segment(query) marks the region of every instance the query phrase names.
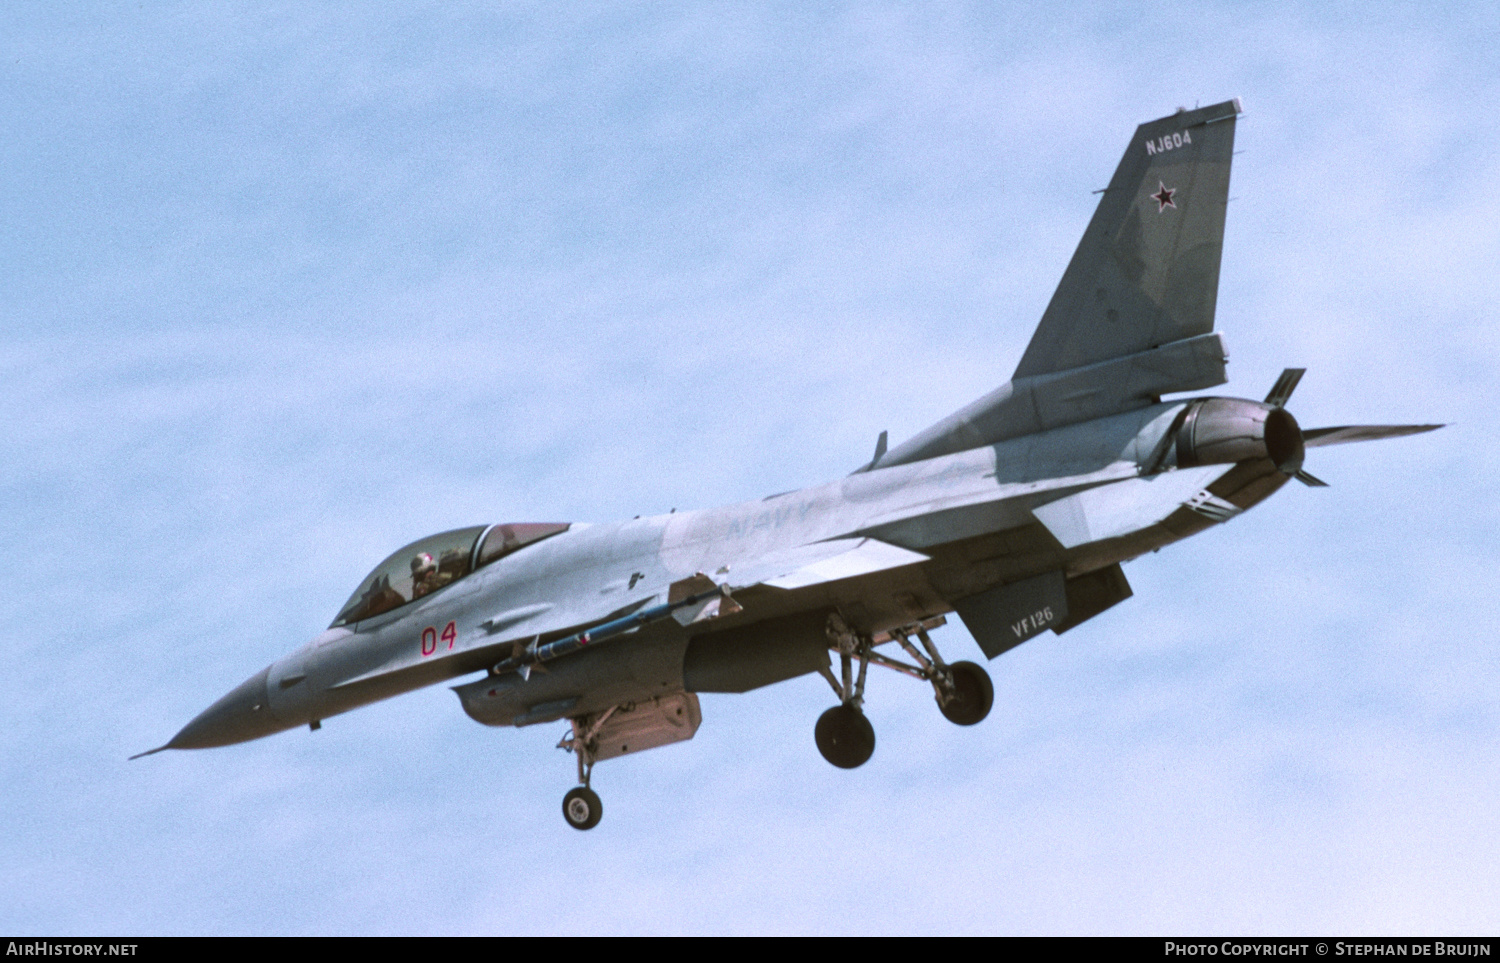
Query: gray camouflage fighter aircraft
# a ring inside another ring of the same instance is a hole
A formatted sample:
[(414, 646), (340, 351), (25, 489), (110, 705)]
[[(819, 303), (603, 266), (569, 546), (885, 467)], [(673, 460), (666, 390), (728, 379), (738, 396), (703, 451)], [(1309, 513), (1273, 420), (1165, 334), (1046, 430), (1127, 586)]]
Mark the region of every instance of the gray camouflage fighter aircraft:
[(1199, 391), (1226, 383), (1226, 348), (1213, 327), (1238, 99), (1157, 119), (1138, 127), (1011, 381), (893, 449), (881, 435), (872, 460), (846, 478), (738, 505), (595, 525), (556, 523), (479, 525), (426, 537), (395, 552), (368, 575), (323, 634), (256, 673), (154, 751), (224, 746), (304, 725), (422, 686), (483, 672), (453, 688), (469, 716), (486, 725), (520, 727), (568, 719), (572, 727), (559, 746), (575, 754), (579, 784), (563, 799), (564, 818), (579, 830), (596, 826), (603, 809), (589, 782), (595, 762), (691, 738), (701, 722), (698, 692), (744, 692), (816, 671), (826, 678), (838, 701), (815, 724), (816, 746), (833, 765), (852, 769), (871, 757), (876, 737), (861, 708), (870, 665), (901, 671), (931, 685), (942, 713), (960, 726), (984, 720), (994, 699), (990, 678), (977, 663), (944, 661), (928, 633), (955, 611), (989, 660), (1045, 630), (1066, 632), (1132, 595), (1121, 563), (1231, 519), (1290, 481), (1324, 485), (1302, 468), (1306, 448), (1424, 432), (1438, 425), (1301, 427), (1286, 407), (1303, 369), (1287, 369), (1262, 401), (1213, 396), (1162, 401), (1164, 394)]

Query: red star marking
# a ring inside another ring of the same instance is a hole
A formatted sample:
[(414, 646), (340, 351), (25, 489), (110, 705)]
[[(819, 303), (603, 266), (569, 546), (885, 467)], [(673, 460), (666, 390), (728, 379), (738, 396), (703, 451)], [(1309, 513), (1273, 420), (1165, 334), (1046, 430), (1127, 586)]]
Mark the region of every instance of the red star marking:
[(1168, 207), (1177, 208), (1172, 198), (1177, 190), (1167, 188), (1163, 182), (1159, 180), (1159, 191), (1150, 196), (1159, 203), (1158, 213), (1162, 213)]

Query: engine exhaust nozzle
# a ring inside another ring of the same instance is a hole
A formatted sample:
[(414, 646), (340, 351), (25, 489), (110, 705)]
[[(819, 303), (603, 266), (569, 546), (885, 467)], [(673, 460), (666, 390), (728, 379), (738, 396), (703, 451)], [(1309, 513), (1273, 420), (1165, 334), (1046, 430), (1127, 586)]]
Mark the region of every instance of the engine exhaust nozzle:
[(1269, 458), (1280, 472), (1291, 476), (1301, 468), (1304, 456), (1304, 441), (1300, 427), (1294, 417), (1282, 407), (1241, 399), (1211, 398), (1192, 403), (1176, 435), (1176, 460), (1179, 467), (1234, 463), (1255, 458)]

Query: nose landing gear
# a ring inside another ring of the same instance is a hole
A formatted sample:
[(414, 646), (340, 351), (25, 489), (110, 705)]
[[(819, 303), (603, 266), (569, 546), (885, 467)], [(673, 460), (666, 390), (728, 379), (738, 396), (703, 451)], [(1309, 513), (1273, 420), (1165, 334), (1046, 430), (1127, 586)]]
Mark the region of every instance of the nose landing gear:
[(619, 707), (614, 707), (593, 718), (583, 717), (570, 720), (572, 728), (571, 734), (563, 738), (558, 747), (574, 753), (577, 760), (579, 785), (565, 793), (562, 805), (563, 815), (569, 826), (580, 831), (594, 828), (602, 818), (602, 802), (590, 785), (592, 770), (598, 754), (598, 739), (599, 731)]

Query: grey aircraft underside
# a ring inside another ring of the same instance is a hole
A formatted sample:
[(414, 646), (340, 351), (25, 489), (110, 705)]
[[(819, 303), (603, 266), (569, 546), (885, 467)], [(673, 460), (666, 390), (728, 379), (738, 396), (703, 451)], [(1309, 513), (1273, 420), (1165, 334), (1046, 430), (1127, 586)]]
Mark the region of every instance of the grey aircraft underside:
[(839, 701), (817, 721), (815, 742), (831, 764), (851, 769), (871, 757), (875, 736), (861, 709), (867, 667), (893, 668), (931, 684), (942, 713), (957, 724), (974, 725), (989, 713), (994, 690), (979, 664), (944, 662), (927, 632), (956, 611), (989, 660), (1043, 631), (1066, 632), (1131, 595), (1121, 563), (1223, 522), (1266, 498), (1291, 479), (1323, 485), (1302, 468), (1306, 448), (1421, 432), (1438, 426), (1353, 426), (1303, 430), (1284, 407), (1303, 371), (1288, 368), (1263, 401), (1213, 397), (1161, 401), (1164, 394), (1205, 390), (1226, 382), (1224, 345), (1213, 325), (1238, 100), (1164, 117), (1138, 127), (1011, 381), (894, 449), (882, 433), (872, 460), (847, 478), (742, 504), (606, 524), (537, 523), (481, 526), (433, 535), (397, 551), (366, 578), (326, 632), (257, 673), (193, 720), (161, 749), (220, 747), (304, 725), (422, 686), (483, 673), (454, 687), (467, 714), (488, 726), (524, 726), (568, 719), (580, 784), (564, 797), (564, 817), (577, 829), (595, 826), (603, 809), (590, 784), (594, 762), (693, 737), (701, 718), (697, 692), (743, 692), (812, 672), (825, 676)]

